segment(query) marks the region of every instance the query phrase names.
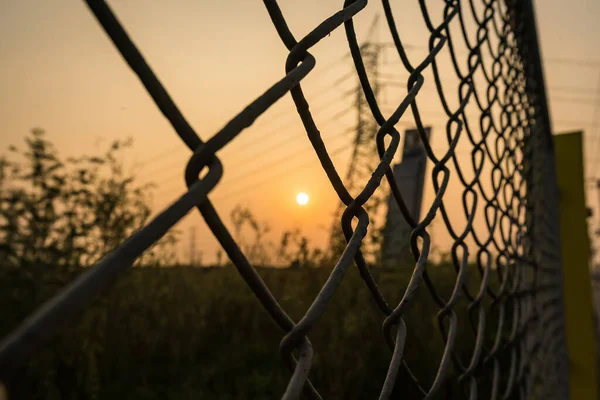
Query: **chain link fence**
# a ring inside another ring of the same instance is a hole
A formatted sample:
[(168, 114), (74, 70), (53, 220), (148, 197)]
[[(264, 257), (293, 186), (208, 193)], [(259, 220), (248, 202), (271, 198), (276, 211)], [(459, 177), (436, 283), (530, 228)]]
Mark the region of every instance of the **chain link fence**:
[[(385, 16), (400, 62), (408, 73), (405, 96), (388, 118), (383, 115), (365, 68), (352, 19), (367, 7), (367, 0), (346, 0), (342, 8), (300, 39), (293, 34), (276, 0), (263, 0), (279, 38), (289, 51), (285, 66), (286, 74), (205, 142), (192, 129), (107, 4), (100, 0), (86, 0), (88, 7), (192, 154), (185, 170), (188, 191), (139, 231), (34, 313), (0, 343), (0, 379), (4, 381), (59, 329), (60, 325), (85, 308), (101, 289), (111, 284), (139, 256), (191, 210), (196, 207), (241, 276), (284, 335), (279, 345), (281, 356), (292, 375), (282, 399), (321, 398), (309, 378), (314, 353), (309, 338), (350, 267), (356, 265), (384, 320), (382, 328), (385, 345), (389, 346), (391, 358), (379, 399), (389, 399), (402, 369), (425, 399), (440, 397), (451, 367), (460, 372), (455, 378), (468, 399), (536, 398), (565, 399), (568, 391), (559, 246), (558, 205), (551, 133), (532, 1), (502, 0), (444, 0), (441, 15), (434, 15), (424, 0), (417, 2), (429, 34), (427, 55), (420, 60), (408, 55), (396, 25), (390, 0), (382, 0)], [(344, 208), (340, 223), (347, 243), (330, 276), (302, 318), (292, 320), (251, 265), (214, 208), (208, 196), (224, 175), (218, 152), (251, 125), (268, 108), (289, 92), (316, 154)], [(336, 29), (344, 29), (358, 78), (370, 110), (379, 127), (375, 137), (380, 162), (358, 195), (352, 197), (334, 166), (302, 91), (302, 83), (317, 63), (309, 50)], [(384, 177), (407, 223), (412, 227), (410, 245), (414, 263), (412, 275), (398, 304), (390, 304), (380, 290), (361, 252), (361, 242), (367, 233), (370, 217), (363, 207), (378, 189)], [(436, 194), (418, 222), (410, 216), (390, 167), (402, 136), (395, 128), (404, 115), (412, 115), (432, 167), (430, 177)], [(421, 382), (403, 358), (410, 323), (404, 317), (420, 287), (425, 287), (439, 308), (438, 325), (445, 344), (443, 356), (436, 364), (437, 373), (432, 383)], [(440, 215), (452, 240), (451, 263), (457, 272), (453, 292), (445, 298), (439, 293), (428, 269), (432, 243), (428, 228), (436, 215)], [(447, 151), (439, 154), (430, 145), (418, 106), (425, 70), (432, 74), (446, 118)], [(454, 308), (460, 297), (468, 299), (468, 313), (475, 340), (470, 357), (463, 359), (455, 352), (458, 321)], [(449, 55), (458, 84), (450, 91), (439, 73), (438, 56), (443, 50)], [(446, 194), (452, 172), (461, 184), (461, 197), (451, 202)], [(476, 266), (480, 282), (475, 290), (465, 282), (469, 263)], [(469, 145), (470, 157), (467, 163), (456, 154), (458, 143)], [(462, 212), (467, 223), (460, 229), (450, 222), (455, 212)], [(467, 117), (467, 107), (476, 107), (478, 118)], [(474, 228), (474, 219), (484, 220), (484, 230)], [(458, 97), (457, 106), (451, 106), (450, 95)], [(469, 33), (468, 24), (475, 24), (475, 35)], [(466, 52), (457, 51), (459, 41)]]

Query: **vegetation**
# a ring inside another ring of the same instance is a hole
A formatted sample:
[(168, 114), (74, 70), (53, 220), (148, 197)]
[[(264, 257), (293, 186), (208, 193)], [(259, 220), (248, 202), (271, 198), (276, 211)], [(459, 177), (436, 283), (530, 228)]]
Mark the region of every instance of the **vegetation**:
[[(168, 238), (141, 260), (148, 267), (130, 269), (113, 287), (103, 293), (81, 317), (68, 326), (45, 349), (34, 356), (7, 386), (11, 399), (276, 399), (282, 395), (290, 375), (281, 361), (277, 348), (284, 334), (272, 321), (232, 265), (208, 268), (179, 267), (157, 269), (169, 255), (172, 238)], [(117, 155), (123, 144), (116, 142), (102, 158), (87, 157), (63, 162), (38, 130), (27, 141), (27, 150), (15, 153), (21, 161), (5, 161), (0, 178), (1, 225), (0, 302), (0, 338), (7, 334), (44, 301), (59, 291), (67, 282), (141, 226), (150, 213), (143, 189), (124, 173)], [(342, 399), (375, 398), (381, 388), (391, 356), (380, 331), (384, 316), (374, 303), (356, 268), (352, 268), (310, 336), (315, 352), (310, 378), (325, 398)], [(317, 251), (308, 249), (308, 241), (297, 232), (285, 233), (274, 255), (266, 251), (260, 235), (268, 229), (256, 221), (249, 211), (238, 207), (232, 215), (236, 234), (254, 264), (276, 262), (305, 268), (257, 269), (285, 310), (297, 321), (304, 314), (327, 278), (333, 265)], [(409, 328), (404, 358), (425, 388), (433, 381), (443, 353), (444, 343), (438, 323), (439, 308), (422, 284), (405, 316)], [(412, 264), (371, 271), (391, 305), (398, 303), (410, 279)], [(474, 337), (464, 295), (455, 307), (460, 323), (455, 355), (466, 364), (473, 350)], [(449, 298), (457, 275), (450, 264), (427, 266), (440, 296)], [(421, 398), (405, 372), (401, 372), (394, 398)], [(469, 287), (475, 291), (480, 279), (477, 269), (468, 268)], [(487, 332), (495, 330), (494, 312), (490, 312)], [(451, 396), (462, 388), (449, 386), (444, 395)], [(243, 230), (249, 228), (251, 240), (243, 241)]]
[[(195, 398), (242, 399), (276, 399), (280, 397), (290, 376), (279, 357), (278, 346), (284, 333), (273, 323), (233, 267), (213, 268), (178, 268), (141, 268), (131, 270), (89, 308), (79, 320), (65, 329), (45, 350), (36, 355), (8, 387), (13, 399), (190, 399)], [(352, 269), (310, 337), (315, 350), (314, 362), (311, 377), (325, 398), (356, 399), (375, 398), (383, 383), (391, 355), (380, 330), (384, 315), (377, 309), (357, 271)], [(431, 384), (442, 355), (443, 343), (436, 318), (438, 310), (425, 288), (421, 288), (406, 317), (409, 329), (406, 350), (406, 360), (424, 385)], [(284, 308), (297, 320), (307, 309), (327, 277), (329, 269), (260, 269), (260, 273)], [(4, 322), (0, 334), (4, 335), (35, 307), (37, 302), (23, 293), (11, 289), (18, 281), (0, 281), (0, 310)], [(379, 272), (377, 277), (382, 290), (391, 301), (397, 302), (407, 282), (410, 269), (391, 272)], [(459, 351), (465, 363), (471, 352), (474, 339), (463, 313)], [(420, 398), (405, 374), (401, 374), (399, 384), (403, 398)], [(43, 297), (48, 297), (62, 286), (44, 283)], [(439, 282), (447, 295), (454, 278), (448, 276)], [(464, 310), (465, 301), (456, 308)]]
[(311, 248), (307, 237), (303, 236), (299, 229), (284, 231), (279, 242), (275, 243), (265, 239), (266, 234), (271, 230), (267, 222), (258, 221), (250, 209), (238, 205), (232, 211), (230, 215), (233, 226), (233, 233), (236, 241), (251, 264), (257, 266), (298, 267), (318, 267), (326, 262), (325, 256), (319, 248)]
[[(133, 177), (125, 173), (120, 157), (122, 150), (131, 145), (130, 141), (115, 141), (101, 157), (87, 156), (62, 160), (54, 147), (46, 138), (43, 129), (34, 129), (26, 140), (26, 149), (11, 148), (12, 159), (3, 158), (0, 163), (0, 258), (4, 267), (25, 273), (27, 269), (43, 265), (52, 265), (58, 272), (91, 265), (137, 230), (142, 227), (150, 214), (147, 185), (135, 185)], [(139, 262), (147, 264), (159, 264), (167, 259), (166, 247), (173, 242), (173, 236), (169, 234), (158, 246), (147, 252)]]

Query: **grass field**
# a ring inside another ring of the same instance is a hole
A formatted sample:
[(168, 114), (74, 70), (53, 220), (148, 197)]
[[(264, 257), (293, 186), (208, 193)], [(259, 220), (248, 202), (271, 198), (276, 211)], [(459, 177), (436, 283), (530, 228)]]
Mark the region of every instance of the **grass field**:
[[(269, 317), (233, 267), (213, 268), (172, 267), (168, 268), (135, 268), (126, 273), (113, 287), (96, 300), (83, 316), (63, 329), (60, 336), (34, 357), (8, 386), (11, 399), (278, 399), (284, 391), (290, 375), (280, 359), (278, 345), (284, 334)], [(391, 354), (383, 339), (381, 328), (384, 316), (376, 306), (357, 271), (354, 267), (349, 272), (323, 317), (309, 335), (315, 354), (310, 377), (323, 396), (329, 399), (376, 399), (385, 377)], [(404, 357), (424, 387), (428, 387), (436, 374), (444, 344), (437, 322), (438, 309), (423, 284), (405, 317), (409, 329)], [(0, 283), (1, 335), (5, 334), (71, 277), (50, 280), (42, 270), (34, 279), (3, 274)], [(294, 320), (298, 320), (307, 309), (329, 274), (326, 268), (312, 269), (258, 269), (261, 275), (277, 299)], [(395, 304), (400, 300), (413, 268), (405, 268), (395, 271), (373, 269), (373, 273), (389, 303)], [(468, 364), (474, 338), (467, 316), (465, 297), (456, 306), (460, 329), (457, 353)], [(447, 298), (454, 284), (455, 273), (451, 265), (429, 267), (441, 295)], [(395, 398), (421, 398), (405, 372), (400, 372)], [(470, 282), (478, 283), (478, 273), (470, 268)]]

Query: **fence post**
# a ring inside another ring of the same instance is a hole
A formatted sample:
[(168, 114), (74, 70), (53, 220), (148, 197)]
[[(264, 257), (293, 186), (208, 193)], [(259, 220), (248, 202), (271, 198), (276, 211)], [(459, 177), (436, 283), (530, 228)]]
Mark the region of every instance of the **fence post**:
[(597, 399), (597, 374), (596, 345), (594, 336), (593, 307), (589, 266), (589, 242), (586, 219), (587, 213), (585, 198), (585, 187), (583, 163), (582, 131), (558, 135), (554, 137), (560, 212), (562, 266), (567, 346), (569, 358), (570, 399)]
[[(525, 145), (526, 158), (524, 166), (527, 181), (528, 213), (528, 252), (533, 261), (534, 267), (532, 286), (536, 288), (536, 294), (532, 301), (536, 323), (531, 327), (528, 340), (534, 343), (531, 345), (542, 358), (529, 367), (533, 369), (534, 385), (539, 387), (540, 398), (563, 399), (586, 399), (591, 397), (579, 397), (571, 395), (574, 383), (569, 380), (568, 350), (566, 344), (563, 278), (561, 266), (563, 260), (569, 260), (568, 256), (561, 253), (561, 229), (559, 192), (557, 182), (557, 169), (551, 122), (548, 106), (542, 60), (537, 31), (536, 18), (533, 0), (505, 0), (509, 16), (525, 75), (525, 92), (527, 99), (527, 111), (533, 118)], [(543, 359), (548, 354), (554, 355), (551, 359)]]

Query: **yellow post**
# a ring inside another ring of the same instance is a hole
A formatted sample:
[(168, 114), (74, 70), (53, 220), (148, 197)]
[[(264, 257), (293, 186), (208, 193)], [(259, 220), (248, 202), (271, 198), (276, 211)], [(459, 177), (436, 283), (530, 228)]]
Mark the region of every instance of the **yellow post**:
[(587, 213), (585, 194), (585, 187), (582, 132), (574, 132), (554, 136), (556, 167), (559, 192), (562, 266), (563, 275), (567, 346), (569, 357), (569, 375), (570, 399), (577, 400), (598, 399), (597, 372), (597, 358), (591, 280), (589, 266), (589, 241), (586, 221)]

